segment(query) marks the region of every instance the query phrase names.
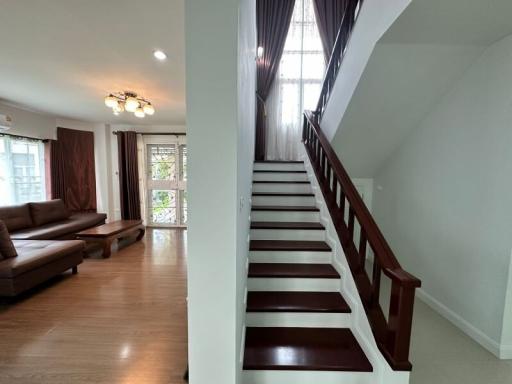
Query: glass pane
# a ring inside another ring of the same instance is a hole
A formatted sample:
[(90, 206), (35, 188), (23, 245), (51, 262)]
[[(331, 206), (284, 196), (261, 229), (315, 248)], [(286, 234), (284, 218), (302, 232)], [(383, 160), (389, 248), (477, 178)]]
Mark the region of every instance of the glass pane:
[(186, 181), (187, 179), (187, 147), (185, 144), (181, 144), (179, 148), (180, 160), (180, 180), (182, 181)]
[(309, 53), (303, 55), (303, 81), (313, 80), (322, 81), (324, 76), (325, 70), (325, 64), (324, 57), (322, 53), (315, 53), (311, 54)]
[(300, 120), (302, 112), (300, 108), (300, 84), (296, 83), (281, 83), (281, 90), (281, 125), (283, 126), (297, 124)]
[(151, 144), (147, 145), (148, 161), (149, 178), (154, 181), (159, 180), (173, 181), (176, 180), (176, 146), (172, 144), (170, 145), (155, 145)]
[(7, 171), (3, 172), (4, 176), (8, 181), (11, 186), (12, 197), (15, 203), (22, 203), (32, 201), (40, 201), (45, 199), (44, 160), (44, 147), (42, 143), (37, 141), (33, 141), (10, 139), (10, 144), (4, 145), (4, 160), (7, 164)]
[(301, 56), (300, 52), (296, 53), (287, 53), (283, 54), (280, 64), (279, 71), (279, 79), (300, 79), (301, 67)]
[(187, 196), (187, 192), (185, 190), (181, 190), (180, 193), (180, 197), (181, 217), (181, 224), (185, 225), (187, 224), (188, 216)]
[(177, 222), (176, 208), (177, 204), (177, 190), (151, 190), (151, 208), (152, 222), (156, 224), (170, 224), (175, 225)]
[(321, 83), (320, 82), (316, 83), (304, 83), (303, 104), (305, 110), (313, 110), (316, 108), (318, 101), (321, 89)]

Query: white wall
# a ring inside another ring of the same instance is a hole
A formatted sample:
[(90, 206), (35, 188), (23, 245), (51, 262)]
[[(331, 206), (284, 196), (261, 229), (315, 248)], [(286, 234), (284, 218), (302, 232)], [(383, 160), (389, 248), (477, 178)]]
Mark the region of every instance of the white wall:
[(31, 137), (41, 139), (51, 139), (55, 138), (56, 124), (55, 126), (56, 120), (55, 116), (34, 112), (12, 106), (8, 104), (0, 102), (0, 114), (9, 115), (13, 120), (13, 127), (7, 132), (10, 134)]
[(249, 248), (250, 219), (252, 187), (252, 173), (254, 157), (255, 131), (256, 79), (256, 0), (240, 0), (238, 36), (238, 121), (237, 186), (237, 194), (240, 203), (237, 215), (237, 256), (236, 269), (237, 315), (236, 326), (237, 332), (236, 336), (238, 363), (238, 374), (237, 383), (241, 382), (241, 374), (243, 366), (243, 353), (244, 331), (246, 312), (246, 295), (247, 267)]
[(512, 35), (492, 45), (466, 72), (450, 91), (441, 98), (436, 105), (377, 173), (373, 198), (374, 214), (377, 221), (405, 269), (422, 279), (423, 285), (420, 295), (431, 305), (496, 355), (512, 340), (502, 340), (503, 329), (512, 325), (503, 323), (503, 318), (508, 319), (504, 310), (512, 245), (512, 205), (510, 201), (512, 158), (512, 78), (509, 73), (512, 63)]
[(238, 366), (237, 345), (237, 261), (238, 187), (237, 183), (238, 135), (238, 39), (238, 0), (186, 0), (185, 5), (187, 124), (189, 163), (188, 195), (189, 201), (188, 245), (188, 315), (190, 384), (214, 383), (231, 384), (236, 383)]

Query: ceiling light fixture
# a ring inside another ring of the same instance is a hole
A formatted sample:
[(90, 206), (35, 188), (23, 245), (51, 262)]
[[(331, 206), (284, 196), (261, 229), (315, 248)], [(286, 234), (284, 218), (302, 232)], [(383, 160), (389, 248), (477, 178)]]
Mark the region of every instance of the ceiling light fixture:
[(167, 54), (164, 52), (160, 50), (155, 50), (153, 53), (154, 57), (159, 60), (162, 61), (166, 59), (167, 59)]
[(132, 112), (135, 116), (139, 118), (143, 118), (147, 115), (152, 115), (155, 113), (155, 109), (151, 103), (147, 99), (140, 97), (135, 93), (126, 91), (121, 92), (113, 93), (106, 96), (104, 100), (106, 106), (112, 109), (114, 115), (118, 115), (125, 111)]

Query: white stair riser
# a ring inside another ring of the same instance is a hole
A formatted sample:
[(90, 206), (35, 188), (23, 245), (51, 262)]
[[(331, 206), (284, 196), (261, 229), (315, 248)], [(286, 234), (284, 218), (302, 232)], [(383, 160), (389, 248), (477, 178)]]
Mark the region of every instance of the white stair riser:
[(340, 288), (340, 279), (306, 278), (249, 278), (247, 285), (249, 291), (289, 291), (332, 292), (338, 292)]
[(328, 328), (348, 328), (351, 324), (350, 313), (310, 313), (272, 312), (248, 312), (246, 315), (246, 326), (251, 327), (305, 327)]
[(253, 175), (253, 180), (258, 181), (308, 181), (307, 173), (279, 173), (265, 172), (261, 173), (256, 171)]
[(251, 211), (251, 220), (254, 221), (282, 222), (319, 222), (320, 218), (319, 212), (315, 211)]
[(254, 170), (262, 170), (283, 171), (304, 171), (305, 169), (304, 163), (254, 163)]
[(320, 241), (325, 240), (325, 230), (305, 230), (283, 229), (251, 229), (251, 239), (254, 240), (303, 240)]
[(305, 264), (309, 263), (320, 264), (330, 264), (332, 259), (332, 252), (321, 252), (299, 251), (250, 251), (249, 256), (250, 263), (296, 263)]
[(316, 383), (327, 384), (374, 384), (379, 382), (377, 374), (373, 372), (347, 372), (325, 371), (292, 371), (262, 370), (244, 370), (242, 380), (243, 384), (312, 384)]
[(252, 192), (269, 193), (312, 193), (312, 189), (310, 184), (304, 184), (282, 183), (253, 183), (253, 187)]
[(252, 196), (252, 204), (256, 206), (266, 205), (275, 206), (315, 206), (316, 202), (314, 196)]

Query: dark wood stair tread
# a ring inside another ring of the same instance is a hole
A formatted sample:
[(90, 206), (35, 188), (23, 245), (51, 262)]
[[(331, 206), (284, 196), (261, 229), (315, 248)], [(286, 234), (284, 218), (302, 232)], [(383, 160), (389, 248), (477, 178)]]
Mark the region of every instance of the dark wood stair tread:
[(351, 313), (350, 308), (340, 293), (336, 292), (269, 292), (265, 291), (263, 292), (249, 292), (247, 299), (247, 312), (305, 312), (309, 313), (313, 312), (328, 313)]
[(251, 327), (246, 329), (244, 364), (244, 370), (300, 370), (372, 372), (373, 368), (355, 338), (350, 329), (338, 328)]
[(253, 278), (314, 278), (337, 279), (341, 277), (331, 264), (304, 264), (282, 263), (250, 263), (248, 273), (248, 277)]
[(309, 241), (287, 240), (251, 240), (250, 245), (250, 250), (255, 251), (314, 251), (327, 252), (331, 251), (331, 247), (323, 241)]
[(251, 229), (289, 229), (310, 230), (324, 230), (325, 228), (323, 225), (317, 222), (251, 222)]
[(253, 183), (268, 184), (310, 184), (310, 182), (308, 181), (299, 181), (279, 180), (253, 180)]
[(253, 170), (254, 173), (287, 173), (300, 174), (304, 174), (308, 172), (304, 170)]
[(257, 160), (259, 161), (255, 161), (255, 163), (268, 163), (275, 164), (273, 163), (280, 164), (293, 164), (304, 163), (304, 161), (295, 161), (289, 160), (291, 161), (281, 160)]
[(276, 196), (295, 197), (312, 197), (316, 196), (312, 193), (296, 193), (276, 192), (255, 192), (251, 194), (253, 195), (251, 196)]
[(253, 205), (251, 209), (254, 211), (292, 211), (313, 212), (319, 212), (319, 208), (318, 208), (314, 206), (280, 206), (260, 205)]

